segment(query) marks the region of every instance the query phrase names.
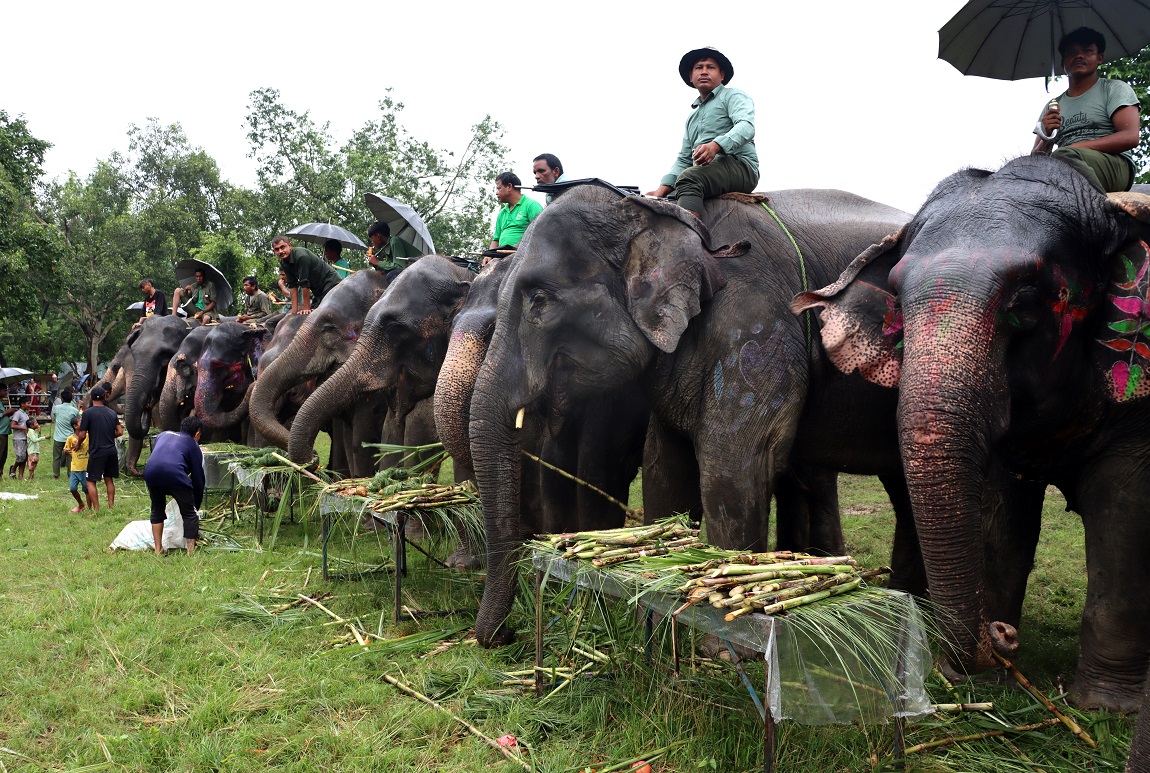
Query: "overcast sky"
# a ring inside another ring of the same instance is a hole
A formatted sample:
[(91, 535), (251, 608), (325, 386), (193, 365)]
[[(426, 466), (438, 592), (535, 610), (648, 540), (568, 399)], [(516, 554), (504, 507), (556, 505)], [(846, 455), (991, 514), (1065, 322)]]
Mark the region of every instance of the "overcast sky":
[(251, 90), (274, 86), (286, 105), (329, 124), (340, 141), (378, 114), (377, 102), (388, 86), (406, 107), (400, 120), (415, 136), (440, 148), (462, 150), (470, 126), (489, 114), (504, 126), (511, 169), (529, 183), (532, 157), (544, 151), (559, 155), (570, 177), (597, 177), (651, 191), (674, 159), (694, 92), (678, 78), (677, 61), (689, 49), (710, 44), (729, 56), (736, 71), (731, 85), (745, 90), (756, 102), (760, 189), (841, 188), (912, 212), (941, 178), (964, 166), (996, 167), (1031, 148), (1034, 120), (1048, 97), (1041, 79), (1011, 83), (963, 76), (937, 57), (937, 30), (962, 6), (961, 0), (803, 0), (708, 3), (585, 0), (527, 4), (442, 2), (275, 2), (203, 0), (197, 3), (63, 1), (48, 5), (12, 2), (3, 11), (5, 34), (0, 49), (0, 109), (26, 117), (35, 136), (54, 143), (45, 160), (49, 177), (90, 172), (97, 160), (127, 146), (127, 128), (153, 118), (182, 125), (191, 143), (213, 155), (227, 179), (242, 186), (254, 183), (244, 120)]

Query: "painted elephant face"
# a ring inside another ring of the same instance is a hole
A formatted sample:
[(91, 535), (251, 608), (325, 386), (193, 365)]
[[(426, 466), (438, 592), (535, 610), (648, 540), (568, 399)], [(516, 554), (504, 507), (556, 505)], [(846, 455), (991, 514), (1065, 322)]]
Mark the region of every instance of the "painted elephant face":
[(946, 625), (954, 662), (972, 671), (994, 666), (992, 651), (1014, 648), (1013, 630), (986, 614), (982, 544), (980, 497), (992, 460), (1003, 459), (1010, 469), (1036, 479), (1060, 481), (1074, 506), (1078, 490), (1089, 490), (1078, 469), (1105, 454), (1105, 445), (1122, 434), (1123, 408), (1150, 394), (1145, 376), (1150, 356), (1150, 199), (1132, 194), (1102, 196), (1066, 164), (1047, 157), (1023, 157), (995, 172), (963, 171), (942, 182), (907, 228), (860, 255), (834, 285), (796, 297), (794, 311), (819, 308), (828, 356), (839, 369), (900, 390), (898, 416), (901, 449), (933, 598), (956, 613)]
[(216, 429), (233, 425), (245, 418), (244, 398), (249, 386), (254, 380), (267, 331), (263, 328), (253, 328), (233, 322), (224, 322), (211, 328), (204, 341), (203, 350), (198, 360), (195, 398), (196, 412), (207, 428)]

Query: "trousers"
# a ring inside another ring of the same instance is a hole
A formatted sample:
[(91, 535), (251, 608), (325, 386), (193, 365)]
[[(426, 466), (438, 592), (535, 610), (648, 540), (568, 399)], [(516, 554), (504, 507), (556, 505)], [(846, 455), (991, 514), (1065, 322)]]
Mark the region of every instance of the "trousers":
[(758, 182), (757, 176), (747, 164), (738, 158), (724, 154), (718, 156), (706, 166), (693, 166), (681, 172), (676, 180), (672, 195), (680, 206), (701, 215), (703, 201), (730, 192), (752, 193)]

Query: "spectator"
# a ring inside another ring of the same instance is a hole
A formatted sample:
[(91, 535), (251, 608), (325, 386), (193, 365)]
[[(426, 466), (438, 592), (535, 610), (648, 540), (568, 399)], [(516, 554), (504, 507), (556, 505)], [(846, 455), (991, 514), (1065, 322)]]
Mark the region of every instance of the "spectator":
[(198, 418), (189, 415), (180, 422), (180, 432), (164, 431), (156, 437), (144, 474), (151, 502), (150, 518), (156, 554), (164, 554), (162, 542), (163, 525), (166, 519), (166, 500), (169, 495), (177, 502), (183, 521), (183, 533), (187, 542), (186, 551), (190, 555), (194, 550), (198, 536), (198, 510), (201, 506), (206, 482), (201, 449), (198, 444), (202, 431), (202, 424)]
[(510, 247), (515, 247), (521, 240), (527, 227), (542, 211), (542, 206), (532, 198), (524, 196), (521, 191), (521, 181), (513, 172), (503, 172), (496, 177), (496, 195), (502, 206), (496, 219), (491, 249)]
[(105, 406), (106, 391), (102, 386), (95, 386), (90, 393), (91, 406), (83, 412), (77, 433), (78, 440), (88, 440), (89, 456), (87, 470), (87, 490), (90, 497), (93, 510), (98, 510), (97, 480), (104, 479), (109, 509), (115, 506), (115, 480), (119, 473), (119, 461), (114, 439), (121, 436), (123, 431), (115, 411)]
[(341, 278), (346, 278), (352, 271), (349, 262), (342, 256), (343, 246), (337, 239), (329, 239), (324, 243), (323, 250), (325, 261), (335, 269)]
[(287, 293), (291, 300), (291, 313), (307, 315), (321, 303), (324, 296), (340, 282), (340, 275), (320, 258), (305, 248), (294, 247), (287, 236), (281, 235), (272, 240), (272, 249), (280, 261), (280, 266), (285, 275)]
[(375, 221), (368, 227), (368, 234), (371, 245), (366, 256), (366, 263), (377, 271), (396, 272), (400, 271), (421, 255), (418, 249), (405, 240), (397, 236), (392, 237), (389, 225), (381, 221)]
[[(537, 185), (565, 182), (567, 179), (560, 161), (554, 154), (546, 153), (536, 156), (533, 162), (533, 173)], [(551, 203), (554, 197), (549, 193), (545, 196), (547, 205)]]
[(27, 444), (27, 463), (26, 467), (28, 475), (27, 481), (31, 482), (34, 478), (35, 471), (38, 464), (40, 453), (40, 446), (42, 438), (40, 431), (40, 425), (35, 419), (31, 419), (28, 426), (26, 442)]
[(162, 292), (155, 288), (153, 279), (149, 278), (143, 278), (138, 285), (144, 296), (143, 318), (154, 316), (163, 316), (168, 314), (168, 310), (166, 296)]
[(65, 388), (61, 394), (61, 401), (52, 408), (51, 416), (54, 426), (52, 438), (53, 442), (53, 455), (52, 459), (53, 477), (59, 479), (61, 466), (65, 463), (64, 448), (66, 442), (71, 435), (71, 418), (80, 416), (80, 411), (73, 401), (74, 397), (72, 388)]
[(243, 290), (244, 294), (241, 304), (241, 313), (236, 317), (237, 322), (261, 321), (267, 318), (271, 313), (271, 303), (268, 294), (259, 289), (257, 277), (253, 276), (246, 276), (243, 281)]
[(0, 477), (3, 476), (9, 451), (9, 438), (12, 433), (11, 424), (11, 417), (19, 409), (9, 405), (8, 385), (0, 383)]
[(701, 48), (687, 52), (679, 62), (679, 73), (684, 82), (698, 91), (699, 95), (692, 105), (692, 111), (687, 120), (681, 149), (669, 173), (662, 178), (660, 186), (646, 195), (658, 197), (674, 197), (680, 206), (698, 215), (702, 214), (704, 200), (729, 192), (752, 192), (759, 179), (758, 158), (754, 143), (755, 117), (753, 101), (744, 91), (725, 86), (733, 79), (733, 65), (722, 53), (712, 48)]
[(9, 477), (23, 480), (28, 453), (27, 448), (27, 433), (30, 420), (30, 399), (26, 394), (19, 397), (19, 409), (11, 417), (11, 425), (15, 458), (15, 464), (9, 469)]
[[(96, 510), (96, 505), (88, 491), (86, 483), (86, 473), (88, 461), (88, 444), (86, 438), (82, 439), (78, 437), (77, 431), (82, 418), (77, 414), (69, 420), (72, 432), (66, 440), (63, 452), (70, 460), (69, 489), (78, 505), (69, 512), (78, 513), (83, 510), (86, 502), (89, 509)], [(79, 493), (82, 488), (84, 492), (84, 499)]]
[(30, 406), (29, 413), (30, 416), (38, 416), (40, 413), (40, 404), (43, 393), (43, 389), (35, 378), (28, 380), (27, 391)]
[(218, 319), (217, 300), (217, 290), (213, 282), (207, 281), (204, 269), (196, 269), (193, 274), (194, 282), (185, 286), (177, 287), (173, 294), (172, 305), (173, 309), (183, 308), (192, 318), (206, 323)]
[(50, 415), (52, 408), (55, 407), (59, 389), (59, 382), (56, 374), (51, 374), (49, 378), (47, 393), (47, 407)]

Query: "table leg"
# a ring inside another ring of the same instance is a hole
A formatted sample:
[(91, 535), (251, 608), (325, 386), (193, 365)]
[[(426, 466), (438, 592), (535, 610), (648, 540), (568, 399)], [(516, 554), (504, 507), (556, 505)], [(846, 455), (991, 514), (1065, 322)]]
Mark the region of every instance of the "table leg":
[(770, 665), (768, 661), (765, 667), (764, 688), (764, 713), (763, 717), (764, 727), (764, 763), (763, 767), (764, 773), (773, 773), (775, 766), (776, 744), (776, 725), (770, 709), (770, 694), (769, 690), (770, 678)]
[(535, 597), (536, 604), (535, 617), (535, 689), (537, 697), (543, 696), (543, 610), (542, 592), (544, 580), (544, 573), (542, 569), (536, 568)]
[[(328, 545), (330, 533), (329, 514), (321, 512), (321, 554), (322, 576), (325, 581), (329, 581), (328, 560)], [(261, 535), (262, 533), (262, 517), (261, 519)]]

